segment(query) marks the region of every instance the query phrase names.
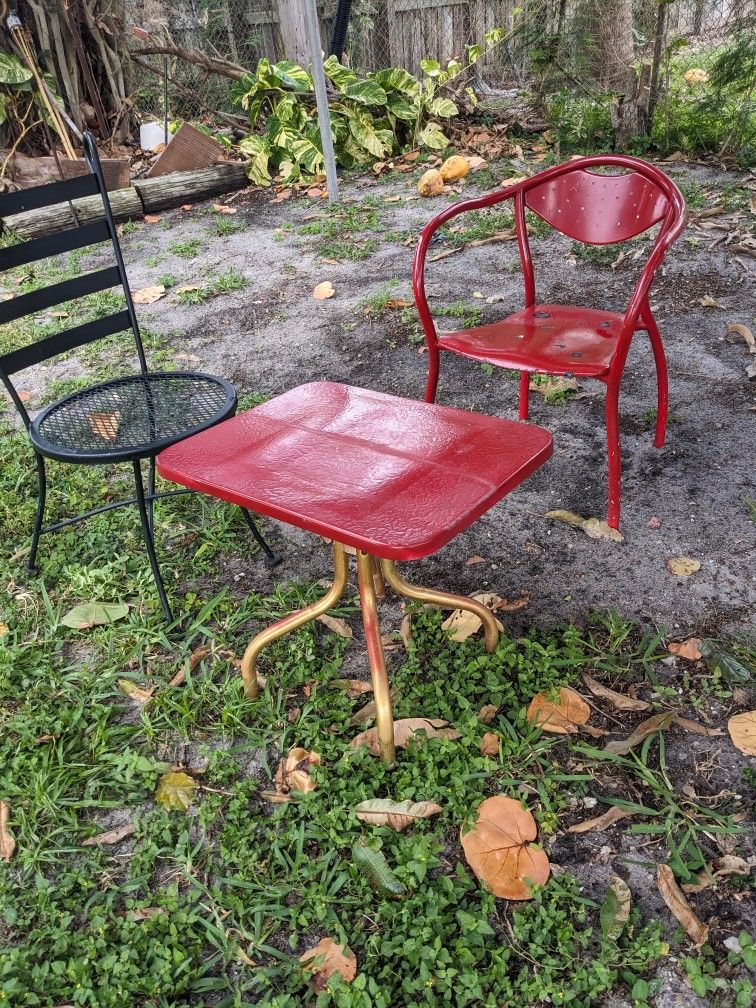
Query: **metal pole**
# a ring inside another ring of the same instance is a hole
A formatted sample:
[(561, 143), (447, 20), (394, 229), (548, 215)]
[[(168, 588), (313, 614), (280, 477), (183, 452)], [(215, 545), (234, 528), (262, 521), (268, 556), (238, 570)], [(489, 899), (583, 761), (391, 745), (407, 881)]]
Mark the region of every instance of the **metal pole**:
[(321, 41), (317, 15), (316, 0), (302, 0), (302, 7), (305, 18), (312, 74), (316, 99), (321, 140), (324, 158), (329, 203), (337, 203), (339, 199), (338, 183), (332, 138), (325, 75), (323, 65)]

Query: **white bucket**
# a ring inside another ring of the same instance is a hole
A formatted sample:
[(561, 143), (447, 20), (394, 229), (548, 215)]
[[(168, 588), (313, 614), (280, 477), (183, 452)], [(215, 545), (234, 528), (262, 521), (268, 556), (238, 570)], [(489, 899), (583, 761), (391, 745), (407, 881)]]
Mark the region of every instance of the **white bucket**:
[(143, 150), (154, 150), (161, 145), (167, 145), (171, 138), (171, 134), (165, 132), (164, 123), (153, 122), (149, 122), (140, 125), (140, 145)]

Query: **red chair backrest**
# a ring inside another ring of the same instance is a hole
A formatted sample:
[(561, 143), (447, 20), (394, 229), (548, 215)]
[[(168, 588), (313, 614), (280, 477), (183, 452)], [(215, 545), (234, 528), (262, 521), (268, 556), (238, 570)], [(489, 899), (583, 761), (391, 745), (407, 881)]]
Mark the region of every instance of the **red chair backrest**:
[(524, 196), (526, 206), (554, 228), (572, 239), (589, 244), (603, 245), (621, 242), (641, 234), (663, 219), (669, 208), (668, 200), (660, 188), (652, 181), (633, 171), (611, 175), (600, 174), (576, 165), (574, 169), (526, 190)]

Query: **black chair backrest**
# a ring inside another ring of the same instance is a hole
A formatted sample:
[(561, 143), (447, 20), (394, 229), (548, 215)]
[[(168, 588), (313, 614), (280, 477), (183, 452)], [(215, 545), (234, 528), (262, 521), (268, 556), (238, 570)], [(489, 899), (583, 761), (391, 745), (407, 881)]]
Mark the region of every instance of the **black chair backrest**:
[(78, 226), (76, 213), (72, 211), (73, 226), (49, 235), (0, 249), (0, 272), (108, 240), (113, 248), (115, 264), (20, 295), (0, 302), (0, 326), (86, 295), (120, 286), (125, 299), (125, 308), (112, 314), (68, 328), (0, 356), (0, 378), (27, 426), (31, 420), (9, 376), (67, 351), (119, 332), (132, 331), (142, 373), (147, 371), (146, 360), (111, 207), (94, 138), (88, 132), (83, 135), (84, 150), (89, 172), (85, 175), (16, 192), (0, 195), (0, 217), (51, 206), (83, 197), (100, 195), (104, 218)]

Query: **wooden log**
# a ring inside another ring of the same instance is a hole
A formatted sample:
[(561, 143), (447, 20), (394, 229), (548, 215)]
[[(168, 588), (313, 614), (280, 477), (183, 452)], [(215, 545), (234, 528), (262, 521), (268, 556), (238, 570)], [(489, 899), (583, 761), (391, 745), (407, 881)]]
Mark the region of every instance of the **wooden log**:
[(208, 168), (185, 172), (179, 172), (157, 177), (134, 180), (133, 184), (140, 196), (145, 212), (149, 213), (203, 200), (209, 197), (223, 193), (235, 191), (249, 184), (244, 163), (225, 162)]
[[(135, 180), (131, 187), (111, 192), (109, 196), (115, 220), (139, 219), (146, 213), (152, 213), (237, 190), (246, 186), (248, 181), (244, 164), (228, 162), (196, 171), (177, 173), (154, 178)], [(8, 216), (3, 221), (3, 230), (13, 230), (22, 240), (39, 237), (73, 226), (75, 222), (69, 203)], [(84, 223), (103, 218), (102, 201), (97, 195), (73, 201), (79, 223)]]
[[(36, 238), (75, 226), (77, 220), (81, 224), (101, 219), (104, 215), (102, 200), (98, 195), (72, 201), (76, 211), (76, 220), (72, 214), (71, 203), (65, 203), (13, 215), (3, 219), (4, 230), (11, 230), (23, 239)], [(130, 188), (112, 191), (109, 195), (115, 221), (122, 221), (142, 218), (144, 211), (137, 189)]]

